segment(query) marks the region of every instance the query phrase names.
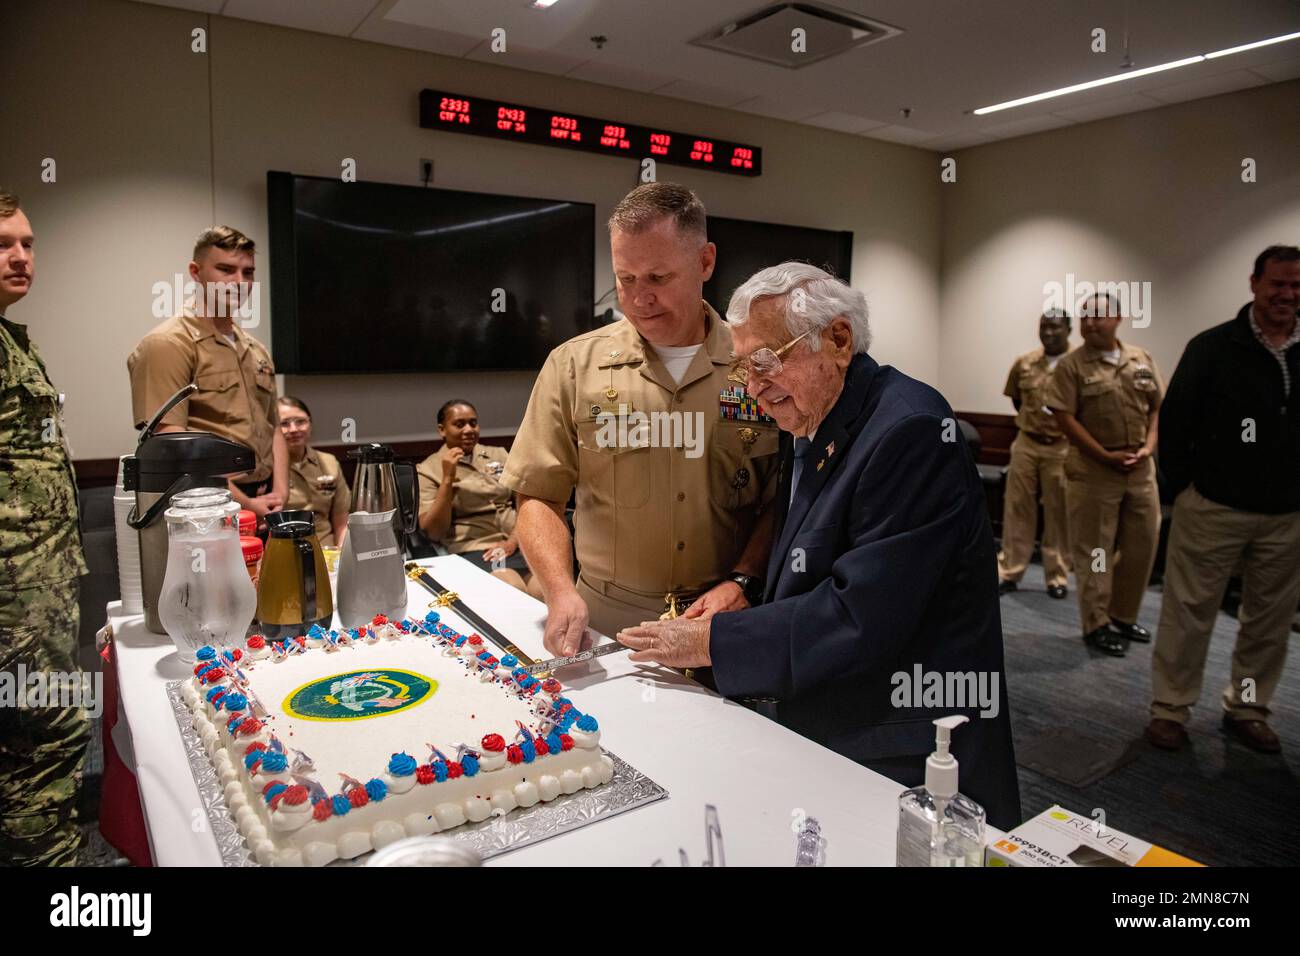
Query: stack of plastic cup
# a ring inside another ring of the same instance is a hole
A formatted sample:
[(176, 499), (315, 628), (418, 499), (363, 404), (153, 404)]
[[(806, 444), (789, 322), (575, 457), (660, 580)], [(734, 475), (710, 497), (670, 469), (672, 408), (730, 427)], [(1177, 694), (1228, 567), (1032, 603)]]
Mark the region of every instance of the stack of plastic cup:
[(114, 496), (114, 509), (117, 559), (123, 615), (143, 614), (143, 594), (138, 532), (128, 524), (127, 518), (135, 502), (134, 494), (124, 489), (124, 469), (123, 462), (126, 456), (119, 459), (119, 467)]

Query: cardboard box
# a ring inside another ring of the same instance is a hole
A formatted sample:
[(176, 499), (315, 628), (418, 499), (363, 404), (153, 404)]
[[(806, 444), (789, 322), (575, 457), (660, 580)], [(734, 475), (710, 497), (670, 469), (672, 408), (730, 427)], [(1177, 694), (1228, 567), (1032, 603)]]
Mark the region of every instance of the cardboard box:
[(1190, 867), (1203, 865), (1182, 856), (1108, 827), (1099, 828), (1099, 821), (1055, 805), (986, 846), (985, 866), (1048, 867), (1094, 867), (1117, 866), (1152, 867)]

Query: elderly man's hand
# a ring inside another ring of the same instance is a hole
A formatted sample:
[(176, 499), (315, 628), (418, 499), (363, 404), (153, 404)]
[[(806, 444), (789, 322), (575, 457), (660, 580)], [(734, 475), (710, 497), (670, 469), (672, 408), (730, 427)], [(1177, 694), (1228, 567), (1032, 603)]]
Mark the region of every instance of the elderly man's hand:
[(707, 620), (717, 613), (747, 609), (750, 605), (738, 583), (728, 580), (715, 586), (691, 603), (682, 616), (688, 619)]
[(616, 640), (635, 651), (629, 659), (636, 662), (650, 661), (677, 668), (687, 668), (711, 665), (710, 648), (711, 625), (708, 619), (677, 619), (649, 621), (620, 631), (616, 636)]

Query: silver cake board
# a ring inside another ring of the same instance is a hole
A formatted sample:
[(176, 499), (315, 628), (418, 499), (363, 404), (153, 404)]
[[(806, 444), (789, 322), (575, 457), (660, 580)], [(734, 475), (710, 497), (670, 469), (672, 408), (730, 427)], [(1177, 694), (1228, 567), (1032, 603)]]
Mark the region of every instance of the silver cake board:
[[(467, 823), (440, 835), (460, 841), (472, 848), (484, 860), (566, 833), (598, 821), (669, 797), (667, 790), (603, 747), (615, 766), (611, 783), (594, 789), (584, 789), (476, 823)], [(186, 680), (167, 682), (167, 692), (183, 743), (184, 749), (224, 867), (258, 866), (226, 804), (224, 790), (214, 765), (192, 723), (192, 713), (180, 690)], [(369, 852), (352, 860), (340, 861), (329, 865), (360, 865), (370, 856)]]

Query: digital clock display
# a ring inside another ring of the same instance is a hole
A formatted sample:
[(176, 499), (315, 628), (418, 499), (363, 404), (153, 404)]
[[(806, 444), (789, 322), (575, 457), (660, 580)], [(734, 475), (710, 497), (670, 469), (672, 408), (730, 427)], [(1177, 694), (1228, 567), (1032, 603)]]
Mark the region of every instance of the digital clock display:
[(762, 148), (690, 134), (553, 111), (530, 106), (426, 89), (420, 93), (420, 127), (583, 150), (590, 152), (633, 157), (739, 175), (756, 176), (761, 175)]

